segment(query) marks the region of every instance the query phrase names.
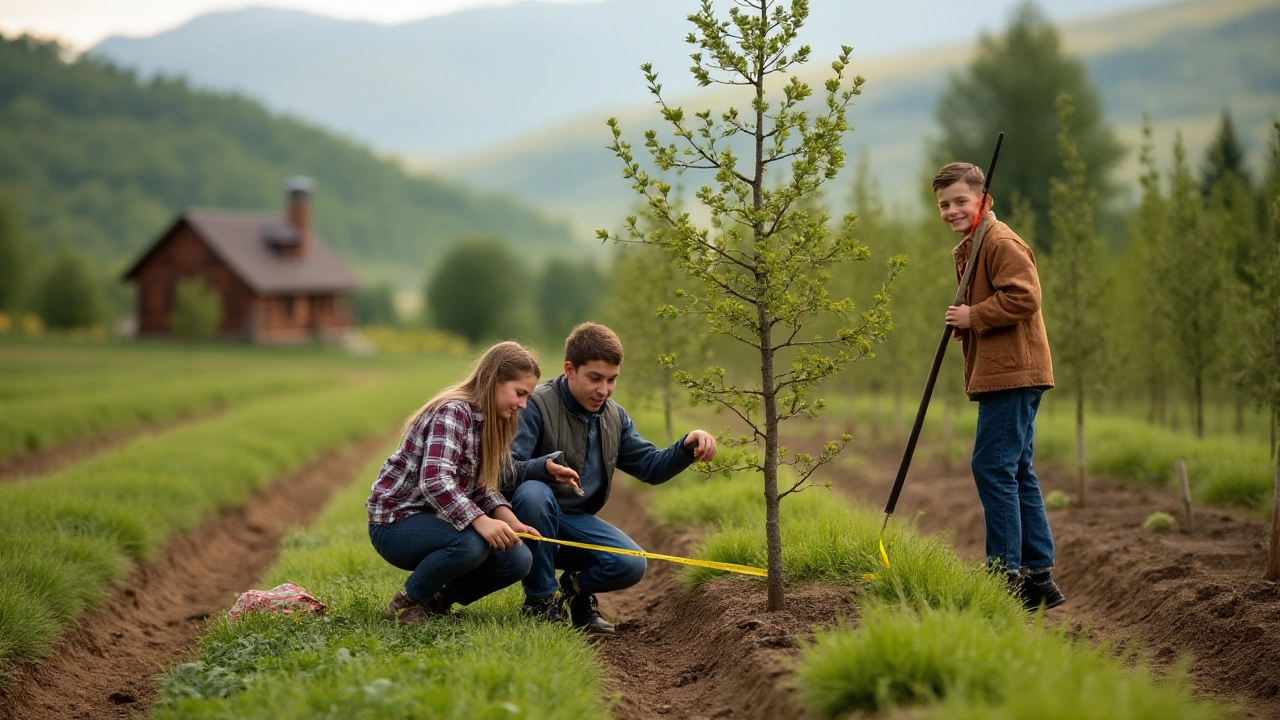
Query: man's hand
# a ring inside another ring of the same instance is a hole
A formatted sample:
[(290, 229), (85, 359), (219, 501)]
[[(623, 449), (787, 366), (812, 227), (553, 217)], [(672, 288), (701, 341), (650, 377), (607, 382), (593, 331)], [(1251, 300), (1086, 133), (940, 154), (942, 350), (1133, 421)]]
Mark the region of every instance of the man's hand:
[(715, 437), (704, 431), (700, 430), (693, 430), (685, 437), (684, 446), (692, 448), (695, 460), (702, 462), (708, 462), (712, 460), (717, 452)]
[(552, 459), (548, 459), (545, 464), (545, 468), (548, 476), (552, 481), (569, 485), (577, 495), (582, 496), (583, 492), (580, 486), (578, 473), (570, 467), (556, 463)]
[(970, 317), (970, 307), (966, 305), (950, 306), (946, 312), (946, 320), (947, 324), (954, 328), (961, 329), (969, 329), (972, 325)]

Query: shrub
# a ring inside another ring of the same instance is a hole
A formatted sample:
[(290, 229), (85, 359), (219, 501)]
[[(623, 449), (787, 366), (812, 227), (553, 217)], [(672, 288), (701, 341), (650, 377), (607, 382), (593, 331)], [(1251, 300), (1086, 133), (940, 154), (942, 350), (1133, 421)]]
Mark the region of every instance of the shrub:
[(1166, 532), (1171, 530), (1175, 523), (1174, 517), (1167, 513), (1161, 512), (1154, 512), (1147, 517), (1142, 526), (1149, 531), (1154, 532)]
[(1046, 509), (1050, 511), (1055, 511), (1067, 509), (1072, 503), (1070, 496), (1060, 490), (1055, 490), (1048, 493), (1044, 498), (1044, 504)]
[(39, 315), (50, 328), (67, 329), (91, 326), (100, 319), (102, 308), (101, 290), (98, 279), (85, 259), (64, 249), (54, 261), (42, 279), (38, 295)]
[(222, 318), (222, 306), (219, 294), (201, 278), (191, 278), (178, 281), (175, 291), (171, 323), (174, 333), (180, 338), (189, 342), (205, 341), (211, 339), (217, 331)]

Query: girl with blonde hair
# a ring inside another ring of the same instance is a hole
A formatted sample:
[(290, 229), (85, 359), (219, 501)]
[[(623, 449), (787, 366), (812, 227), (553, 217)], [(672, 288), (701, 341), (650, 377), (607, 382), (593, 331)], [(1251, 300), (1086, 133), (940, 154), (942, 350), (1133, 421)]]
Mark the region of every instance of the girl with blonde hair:
[(523, 579), (531, 567), (531, 554), (515, 533), (539, 534), (535, 529), (520, 522), (498, 489), (501, 477), (512, 469), (510, 446), (520, 415), (539, 379), (540, 369), (533, 353), (514, 341), (495, 344), (479, 358), (464, 381), (442, 390), (407, 419), (401, 444), (382, 466), (367, 502), (370, 538), (377, 552), (392, 565), (411, 572), (403, 587), (396, 591), (386, 609), (387, 616), (404, 624), (447, 614), (454, 603), (466, 605)]

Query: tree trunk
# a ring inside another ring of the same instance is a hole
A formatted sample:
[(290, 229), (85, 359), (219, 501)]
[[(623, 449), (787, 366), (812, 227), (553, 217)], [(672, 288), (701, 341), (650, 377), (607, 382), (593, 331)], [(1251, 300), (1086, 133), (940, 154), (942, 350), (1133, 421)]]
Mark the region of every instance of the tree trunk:
[(894, 389), (894, 412), (895, 444), (898, 446), (904, 446), (906, 439), (906, 433), (903, 406), (903, 391), (901, 385), (897, 384)]
[(1076, 425), (1077, 459), (1078, 507), (1086, 507), (1086, 464), (1084, 410), (1084, 392), (1082, 387), (1077, 387), (1076, 394)]
[(761, 307), (762, 340), (761, 377), (764, 390), (765, 451), (764, 464), (764, 490), (766, 502), (767, 575), (767, 611), (773, 612), (784, 609), (784, 582), (780, 525), (780, 499), (778, 489), (778, 423), (776, 403), (776, 394), (773, 390), (774, 380), (773, 353), (771, 349), (771, 329), (766, 321), (766, 314)]
[(1280, 425), (1280, 407), (1273, 407), (1271, 411), (1270, 436), (1270, 451), (1272, 457), (1280, 458), (1280, 455), (1277, 455), (1277, 426)]
[(944, 400), (943, 405), (943, 467), (945, 472), (950, 473), (952, 469), (952, 403), (949, 398)]
[(1276, 469), (1273, 487), (1274, 492), (1272, 525), (1270, 535), (1268, 549), (1268, 556), (1265, 577), (1268, 581), (1280, 579), (1280, 455), (1276, 460)]
[(671, 399), (672, 391), (671, 387), (672, 383), (672, 379), (669, 372), (663, 374), (662, 394), (664, 418), (667, 442), (671, 443), (675, 441), (672, 412), (672, 404)]
[(1203, 378), (1201, 373), (1197, 372), (1195, 376), (1194, 394), (1194, 401), (1195, 425), (1197, 437), (1203, 439), (1204, 435), (1203, 394)]
[[(753, 239), (755, 243), (756, 292), (758, 317), (760, 331), (761, 373), (765, 430), (765, 453), (763, 467), (766, 509), (767, 569), (767, 612), (784, 610), (784, 582), (780, 525), (780, 498), (778, 492), (778, 421), (774, 363), (774, 350), (772, 344), (772, 320), (766, 304), (770, 296), (767, 273), (762, 267), (766, 263), (760, 252), (765, 235), (764, 226), (757, 220), (753, 226)], [(756, 93), (755, 152), (754, 176), (752, 181), (753, 207), (758, 213), (764, 206), (763, 190), (765, 163), (764, 69), (766, 61), (764, 47), (757, 50), (756, 60), (757, 75), (753, 78)], [(768, 3), (760, 3), (760, 21), (762, 27), (769, 28)]]
[(1242, 393), (1237, 392), (1235, 395), (1235, 430), (1236, 434), (1243, 437), (1245, 434), (1245, 399)]
[(880, 397), (878, 392), (871, 394), (870, 431), (870, 437), (873, 445), (880, 446)]

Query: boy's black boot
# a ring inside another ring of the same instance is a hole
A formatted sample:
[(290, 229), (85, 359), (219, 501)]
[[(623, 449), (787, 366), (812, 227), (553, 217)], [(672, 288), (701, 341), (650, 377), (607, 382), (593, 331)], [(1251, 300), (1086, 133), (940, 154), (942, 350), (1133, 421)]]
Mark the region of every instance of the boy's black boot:
[(563, 622), (567, 620), (562, 598), (557, 592), (538, 598), (526, 598), (521, 609), (522, 614), (532, 618), (554, 623)]
[(1019, 594), (1026, 609), (1033, 612), (1042, 606), (1046, 609), (1057, 607), (1065, 602), (1066, 598), (1054, 581), (1049, 570), (1042, 570), (1029, 573), (1023, 577), (1020, 587)]
[(560, 584), (562, 597), (566, 599), (569, 612), (573, 626), (579, 628), (588, 633), (611, 634), (616, 631), (615, 625), (609, 622), (602, 617), (599, 611), (596, 597), (592, 594), (583, 593), (577, 582), (579, 573), (566, 571), (561, 574)]

